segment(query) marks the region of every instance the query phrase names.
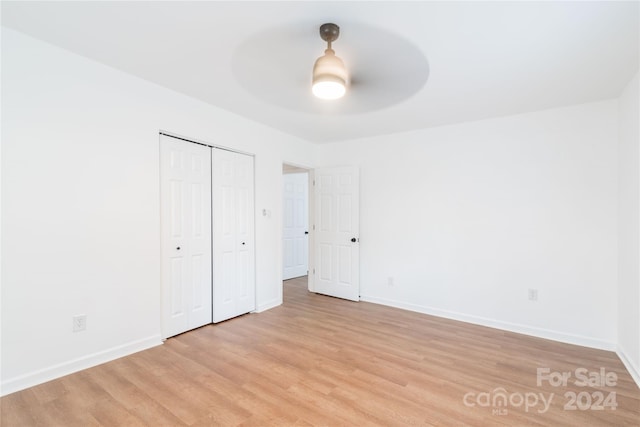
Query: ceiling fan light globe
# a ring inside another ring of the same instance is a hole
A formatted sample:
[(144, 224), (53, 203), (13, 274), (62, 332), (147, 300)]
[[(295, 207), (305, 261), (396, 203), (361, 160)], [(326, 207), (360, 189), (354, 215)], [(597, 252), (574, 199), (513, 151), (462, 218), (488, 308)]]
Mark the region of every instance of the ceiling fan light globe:
[(329, 100), (338, 99), (344, 96), (346, 92), (346, 88), (344, 82), (332, 80), (322, 80), (314, 83), (312, 87), (312, 91), (315, 96), (321, 99)]

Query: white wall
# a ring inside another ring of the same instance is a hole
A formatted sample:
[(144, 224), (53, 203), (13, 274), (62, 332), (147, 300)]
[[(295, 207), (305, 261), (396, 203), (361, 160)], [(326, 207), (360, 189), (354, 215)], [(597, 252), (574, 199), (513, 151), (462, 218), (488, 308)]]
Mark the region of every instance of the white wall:
[[(2, 390), (5, 394), (90, 365), (160, 343), (159, 129), (218, 145), (255, 154), (256, 180), (256, 245), (257, 299), (259, 310), (281, 303), (281, 260), (282, 160), (312, 165), (312, 146), (308, 143), (7, 29), (2, 32), (2, 207)], [(71, 333), (73, 314), (88, 314), (87, 331)], [(263, 207), (272, 211), (270, 219), (261, 215)]]
[[(545, 111), (322, 146), (318, 148), (318, 166), (353, 164), (361, 166), (361, 295), (366, 300), (570, 342), (610, 349), (615, 349), (617, 314), (617, 104), (614, 100)], [(538, 288), (538, 302), (528, 301), (528, 288)], [(394, 277), (394, 287), (388, 286), (387, 277)]]
[(618, 209), (619, 219), (619, 281), (618, 318), (618, 336), (619, 354), (640, 386), (640, 222), (640, 139), (639, 134), (640, 98), (637, 73), (624, 90), (619, 100), (619, 205)]
[[(363, 299), (565, 341), (612, 349), (618, 341), (622, 352), (636, 368), (640, 365), (638, 265), (638, 109), (636, 76), (619, 101), (609, 101), (317, 147), (245, 119), (11, 31), (2, 30), (2, 330), (1, 373), (3, 394), (106, 360), (160, 343), (160, 308), (158, 130), (163, 130), (256, 155), (256, 245), (257, 294), (259, 310), (281, 303), (282, 161), (306, 166), (356, 164), (361, 166), (361, 274)], [(87, 313), (89, 329), (82, 333), (71, 333), (71, 315)], [(620, 128), (620, 203), (617, 199), (617, 126)], [(539, 301), (527, 301), (527, 288), (539, 289)], [(270, 218), (261, 217), (263, 207), (273, 212)], [(395, 287), (387, 286), (387, 277), (394, 277)]]

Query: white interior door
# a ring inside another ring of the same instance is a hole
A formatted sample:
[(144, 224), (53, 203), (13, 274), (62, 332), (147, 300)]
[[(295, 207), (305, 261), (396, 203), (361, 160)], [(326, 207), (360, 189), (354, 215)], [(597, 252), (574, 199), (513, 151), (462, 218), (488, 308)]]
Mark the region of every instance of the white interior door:
[(255, 259), (254, 228), (254, 180), (253, 157), (220, 149), (212, 149), (213, 176), (212, 181), (214, 245), (213, 257), (214, 261), (214, 292), (213, 322), (219, 322), (255, 310)]
[(358, 301), (360, 296), (359, 289), (359, 172), (356, 167), (316, 168), (315, 173), (314, 195), (315, 223), (314, 254), (314, 292), (351, 300)]
[(210, 148), (167, 136), (161, 134), (160, 139), (161, 204), (162, 310), (162, 336), (166, 338), (212, 322), (212, 296), (211, 217), (211, 165)]
[(286, 173), (283, 177), (283, 266), (283, 280), (307, 275), (308, 269), (308, 173)]

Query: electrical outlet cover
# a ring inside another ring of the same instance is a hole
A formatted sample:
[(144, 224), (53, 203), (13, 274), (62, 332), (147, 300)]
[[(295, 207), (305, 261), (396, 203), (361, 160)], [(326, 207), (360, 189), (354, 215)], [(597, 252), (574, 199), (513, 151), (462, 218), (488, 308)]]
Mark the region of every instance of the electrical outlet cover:
[(86, 326), (87, 316), (85, 315), (76, 315), (78, 316), (73, 316), (72, 320), (73, 322), (73, 332), (77, 332), (86, 330)]

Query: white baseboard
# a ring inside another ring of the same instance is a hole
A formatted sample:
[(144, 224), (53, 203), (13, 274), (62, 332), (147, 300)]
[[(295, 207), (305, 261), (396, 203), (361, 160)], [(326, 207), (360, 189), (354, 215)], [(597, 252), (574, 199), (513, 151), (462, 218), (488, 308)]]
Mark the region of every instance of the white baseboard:
[(571, 334), (519, 324), (507, 322), (476, 316), (408, 303), (380, 298), (367, 296), (361, 296), (362, 301), (374, 303), (426, 314), (503, 330), (566, 343), (611, 351), (615, 351), (617, 347), (615, 343), (578, 335)]
[(625, 352), (622, 348), (618, 347), (616, 353), (619, 357), (627, 369), (633, 379), (640, 389), (640, 368), (633, 363), (627, 356)]
[(34, 386), (67, 375), (141, 351), (163, 344), (160, 335), (156, 335), (151, 337), (135, 341), (119, 346), (85, 356), (33, 372), (5, 380), (3, 380), (0, 386), (0, 395), (2, 396)]
[(256, 310), (254, 311), (255, 313), (259, 313), (276, 307), (280, 305), (282, 305), (282, 298), (276, 298), (261, 304), (257, 306)]

